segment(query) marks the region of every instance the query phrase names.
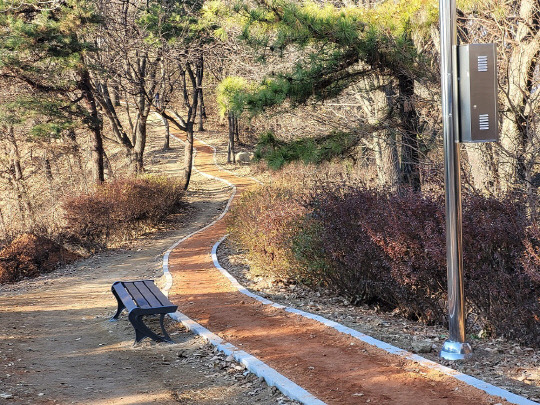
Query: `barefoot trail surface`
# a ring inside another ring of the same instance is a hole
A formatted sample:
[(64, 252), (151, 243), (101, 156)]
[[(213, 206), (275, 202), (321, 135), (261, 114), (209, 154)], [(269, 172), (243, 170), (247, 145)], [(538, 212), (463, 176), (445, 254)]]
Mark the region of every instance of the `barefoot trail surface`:
[[(163, 254), (174, 242), (212, 222), (223, 209), (231, 191), (215, 180), (204, 180), (195, 175), (192, 190), (189, 194), (189, 217), (170, 225), (178, 230), (160, 233), (137, 241), (127, 248), (105, 252), (35, 279), (0, 287), (0, 403), (13, 404), (200, 404), (287, 404), (291, 402), (228, 358), (221, 356), (197, 337), (176, 324), (167, 326), (176, 345), (158, 344), (147, 340), (133, 347), (134, 332), (125, 316), (112, 324), (109, 319), (116, 309), (116, 302), (109, 289), (113, 281), (160, 277)], [(214, 267), (210, 253), (213, 246), (226, 232), (224, 221), (219, 222), (181, 243), (170, 253), (169, 266), (175, 281), (169, 296), (182, 312), (231, 343), (260, 359), (328, 404), (493, 404), (505, 402), (439, 373), (392, 355), (319, 323), (261, 303), (242, 294)], [(196, 167), (201, 171), (224, 179), (236, 185), (239, 194), (254, 184), (252, 180), (235, 176), (214, 166), (211, 148), (197, 141)], [(174, 176), (180, 174), (179, 149), (164, 152), (160, 150), (160, 137), (155, 137), (149, 153), (149, 170)]]
[[(173, 285), (169, 293), (170, 299), (179, 306), (178, 310), (230, 343), (255, 356), (327, 404), (359, 404), (363, 403), (396, 404), (493, 404), (506, 402), (439, 372), (421, 366), (367, 344), (315, 321), (262, 303), (239, 292), (224, 275), (215, 268), (211, 255), (212, 246), (227, 233), (224, 220), (220, 220), (210, 227), (181, 243), (169, 254), (168, 266), (173, 278)], [(195, 139), (196, 153), (195, 165), (200, 171), (223, 179), (237, 186), (237, 196), (255, 183), (248, 178), (239, 177), (214, 165), (213, 148)]]

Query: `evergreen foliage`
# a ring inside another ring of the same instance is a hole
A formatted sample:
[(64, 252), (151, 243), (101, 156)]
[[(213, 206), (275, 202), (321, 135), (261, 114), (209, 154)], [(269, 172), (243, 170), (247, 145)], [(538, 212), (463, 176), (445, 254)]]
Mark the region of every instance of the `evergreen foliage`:
[[(245, 3), (235, 4), (236, 22), (242, 25), (241, 38), (260, 52), (263, 58), (270, 52), (285, 56), (288, 51), (300, 52), (300, 57), (292, 69), (274, 73), (267, 77), (246, 96), (246, 108), (253, 113), (258, 113), (268, 107), (281, 104), (288, 99), (294, 105), (305, 103), (309, 99), (322, 100), (334, 97), (359, 79), (376, 71), (381, 74), (397, 76), (404, 75), (419, 79), (427, 74), (421, 67), (423, 61), (412, 40), (412, 35), (428, 35), (429, 29), (438, 20), (437, 5), (433, 1), (385, 2), (373, 8), (350, 6), (340, 8), (330, 4), (323, 5), (313, 2), (294, 3), (286, 0), (256, 1), (256, 5)], [(212, 11), (217, 18), (231, 13), (215, 6)]]
[(38, 123), (31, 132), (35, 135), (57, 137), (64, 130), (75, 125), (96, 125), (89, 111), (80, 102), (80, 79), (86, 69), (84, 59), (86, 54), (94, 51), (94, 45), (84, 39), (84, 33), (99, 21), (90, 4), (80, 0), (70, 0), (53, 5), (48, 9), (41, 9), (38, 1), (26, 1), (18, 7), (5, 3), (0, 4), (0, 36), (4, 39), (0, 43), (0, 77), (17, 80), (32, 88), (32, 92), (20, 97), (15, 101), (0, 107), (1, 109), (16, 110), (24, 117), (39, 116), (45, 121)]
[(153, 0), (148, 2), (147, 8), (143, 10), (137, 20), (138, 25), (146, 31), (147, 35), (147, 41), (150, 43), (157, 43), (166, 42), (187, 45), (197, 42), (197, 43), (210, 41), (213, 39), (208, 34), (212, 29), (216, 29), (215, 25), (207, 20), (199, 18), (204, 2), (201, 0), (195, 0), (166, 2)]
[(244, 110), (246, 101), (246, 94), (252, 86), (244, 78), (232, 76), (229, 76), (219, 83), (216, 90), (217, 97), (217, 103), (219, 107), (219, 112), (222, 117), (231, 112), (234, 116), (239, 117)]
[(295, 161), (301, 161), (305, 164), (319, 164), (323, 162), (332, 160), (333, 158), (342, 156), (352, 149), (357, 143), (358, 138), (352, 134), (338, 131), (335, 131), (325, 136), (317, 138), (303, 138), (288, 143), (277, 139), (271, 131), (261, 134), (255, 153), (255, 158), (259, 160), (265, 160), (271, 169), (276, 170), (281, 168), (286, 164)]

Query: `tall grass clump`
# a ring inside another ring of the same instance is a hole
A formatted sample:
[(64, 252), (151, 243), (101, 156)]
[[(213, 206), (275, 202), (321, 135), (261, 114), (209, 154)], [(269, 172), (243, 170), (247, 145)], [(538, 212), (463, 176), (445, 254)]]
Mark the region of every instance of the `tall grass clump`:
[(104, 246), (112, 239), (121, 239), (146, 226), (152, 226), (178, 210), (181, 204), (184, 193), (182, 186), (178, 181), (161, 177), (154, 177), (146, 176), (142, 177), (117, 180), (98, 187), (93, 193), (82, 195), (66, 200), (63, 205), (66, 224), (65, 231), (74, 238), (89, 246)]

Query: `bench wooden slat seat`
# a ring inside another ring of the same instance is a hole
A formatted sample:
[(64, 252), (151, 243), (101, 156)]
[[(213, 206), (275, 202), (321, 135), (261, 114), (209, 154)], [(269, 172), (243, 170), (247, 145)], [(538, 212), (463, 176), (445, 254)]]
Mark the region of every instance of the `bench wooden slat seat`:
[[(139, 342), (147, 336), (157, 342), (168, 342), (173, 343), (170, 337), (165, 330), (163, 321), (165, 315), (176, 311), (178, 307), (170, 302), (166, 296), (158, 289), (153, 280), (138, 280), (136, 281), (118, 281), (114, 283), (111, 288), (113, 294), (116, 298), (118, 303), (118, 308), (115, 315), (111, 318), (111, 322), (117, 320), (123, 310), (126, 309), (129, 313), (128, 318), (135, 330), (135, 343)], [(160, 324), (162, 335), (158, 335), (146, 326), (142, 317), (148, 315), (156, 315), (160, 314)]]

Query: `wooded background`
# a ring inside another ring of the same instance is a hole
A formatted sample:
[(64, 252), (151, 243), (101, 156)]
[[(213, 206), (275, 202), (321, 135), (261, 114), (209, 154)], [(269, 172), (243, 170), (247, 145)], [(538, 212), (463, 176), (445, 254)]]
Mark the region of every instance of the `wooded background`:
[[(184, 131), (191, 140), (194, 130), (203, 130), (207, 114), (221, 114), (230, 123), (230, 150), (240, 140), (254, 144), (261, 135), (257, 155), (277, 167), (291, 160), (318, 161), (338, 158), (364, 184), (394, 193), (409, 189), (419, 192), (434, 192), (442, 187), (442, 137), (439, 80), (438, 2), (429, 0), (362, 2), (236, 1), (114, 0), (110, 1), (58, 0), (1, 0), (0, 5), (0, 146), (3, 151), (0, 158), (0, 239), (7, 240), (24, 231), (58, 232), (64, 225), (61, 204), (67, 198), (90, 192), (102, 182), (143, 173), (149, 116), (154, 112), (161, 115), (164, 129), (171, 127)], [(503, 198), (509, 195), (525, 200), (530, 220), (534, 222), (537, 216), (540, 91), (539, 53), (540, 49), (540, 6), (538, 1), (467, 0), (458, 2), (459, 39), (462, 43), (495, 42), (498, 46), (500, 143), (461, 146), (464, 191)], [(188, 187), (191, 171), (192, 143), (186, 143), (184, 188)], [(168, 148), (168, 137), (163, 137), (164, 148)]]

